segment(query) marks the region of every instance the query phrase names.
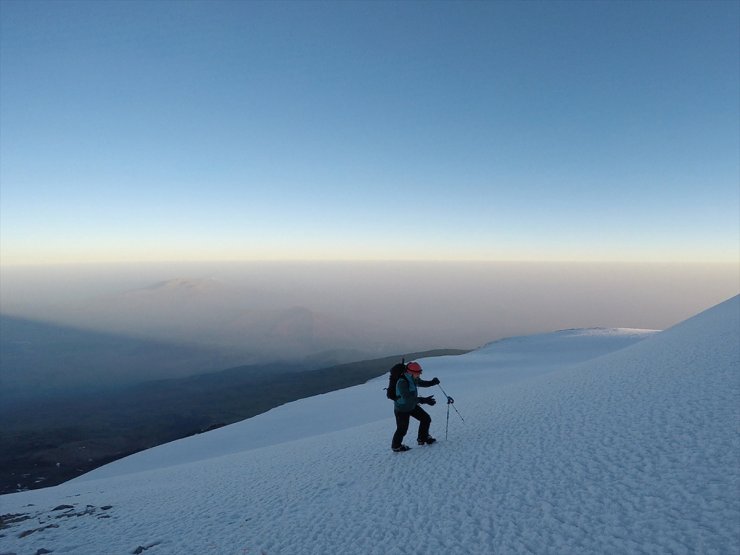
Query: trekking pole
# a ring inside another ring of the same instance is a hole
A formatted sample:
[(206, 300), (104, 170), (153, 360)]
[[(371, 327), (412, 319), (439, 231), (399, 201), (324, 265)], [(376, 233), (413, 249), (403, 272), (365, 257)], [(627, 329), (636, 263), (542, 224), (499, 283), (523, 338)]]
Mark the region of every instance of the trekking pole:
[(460, 413), (454, 405), (454, 399), (448, 395), (446, 393), (442, 387), (440, 386), (442, 385), (437, 384), (447, 399), (448, 409), (448, 417), (449, 415), (449, 405), (453, 405), (453, 408), (464, 423), (464, 419)]

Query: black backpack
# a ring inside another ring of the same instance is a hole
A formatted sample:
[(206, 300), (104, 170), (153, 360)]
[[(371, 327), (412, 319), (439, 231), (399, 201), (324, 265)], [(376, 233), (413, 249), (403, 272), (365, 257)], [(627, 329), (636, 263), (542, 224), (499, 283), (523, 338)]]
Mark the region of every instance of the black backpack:
[(406, 369), (405, 360), (402, 359), (402, 362), (395, 365), (391, 368), (390, 373), (388, 386), (386, 390), (386, 394), (387, 398), (394, 401), (397, 399), (396, 390), (396, 384), (399, 378), (405, 373)]

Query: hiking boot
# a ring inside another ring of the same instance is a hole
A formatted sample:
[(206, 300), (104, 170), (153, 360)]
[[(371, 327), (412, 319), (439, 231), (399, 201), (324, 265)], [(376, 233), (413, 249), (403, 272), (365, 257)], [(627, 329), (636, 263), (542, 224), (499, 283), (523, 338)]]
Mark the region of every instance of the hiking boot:
[(395, 452), (402, 452), (410, 450), (411, 448), (406, 445), (402, 445), (398, 447), (392, 447), (392, 450)]
[(427, 436), (427, 437), (423, 439), (421, 438), (417, 439), (417, 443), (420, 445), (426, 445), (424, 444), (430, 445), (436, 442), (436, 439), (431, 436)]

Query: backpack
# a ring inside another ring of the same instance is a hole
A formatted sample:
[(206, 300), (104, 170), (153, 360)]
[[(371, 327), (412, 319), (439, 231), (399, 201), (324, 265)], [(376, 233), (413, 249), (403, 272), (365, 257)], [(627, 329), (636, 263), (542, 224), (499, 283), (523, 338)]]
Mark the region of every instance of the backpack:
[(386, 394), (387, 398), (394, 401), (397, 399), (396, 390), (396, 384), (399, 378), (405, 373), (406, 369), (405, 361), (403, 359), (402, 362), (395, 365), (391, 368), (390, 373), (388, 386), (386, 390)]

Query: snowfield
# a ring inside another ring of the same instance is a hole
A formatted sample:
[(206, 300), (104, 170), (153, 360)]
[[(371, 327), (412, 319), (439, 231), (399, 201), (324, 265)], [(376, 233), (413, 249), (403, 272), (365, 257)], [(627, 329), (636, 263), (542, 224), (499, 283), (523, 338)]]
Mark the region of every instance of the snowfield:
[(448, 440), (444, 440), (447, 408), (440, 388), (423, 389), (441, 402), (428, 409), (437, 445), (416, 447), (414, 420), (405, 441), (414, 448), (406, 453), (391, 453), (390, 443), (394, 428), (391, 402), (384, 398), (385, 376), (359, 386), (288, 404), (247, 421), (140, 453), (57, 487), (0, 497), (0, 508), (6, 526), (0, 532), (0, 554), (34, 555), (38, 553), (103, 554), (325, 554), (662, 553), (739, 554), (740, 550), (740, 297), (735, 297), (664, 332), (617, 329), (571, 330), (495, 342), (467, 355), (422, 360), (426, 380), (437, 375), (466, 422), (450, 411)]

